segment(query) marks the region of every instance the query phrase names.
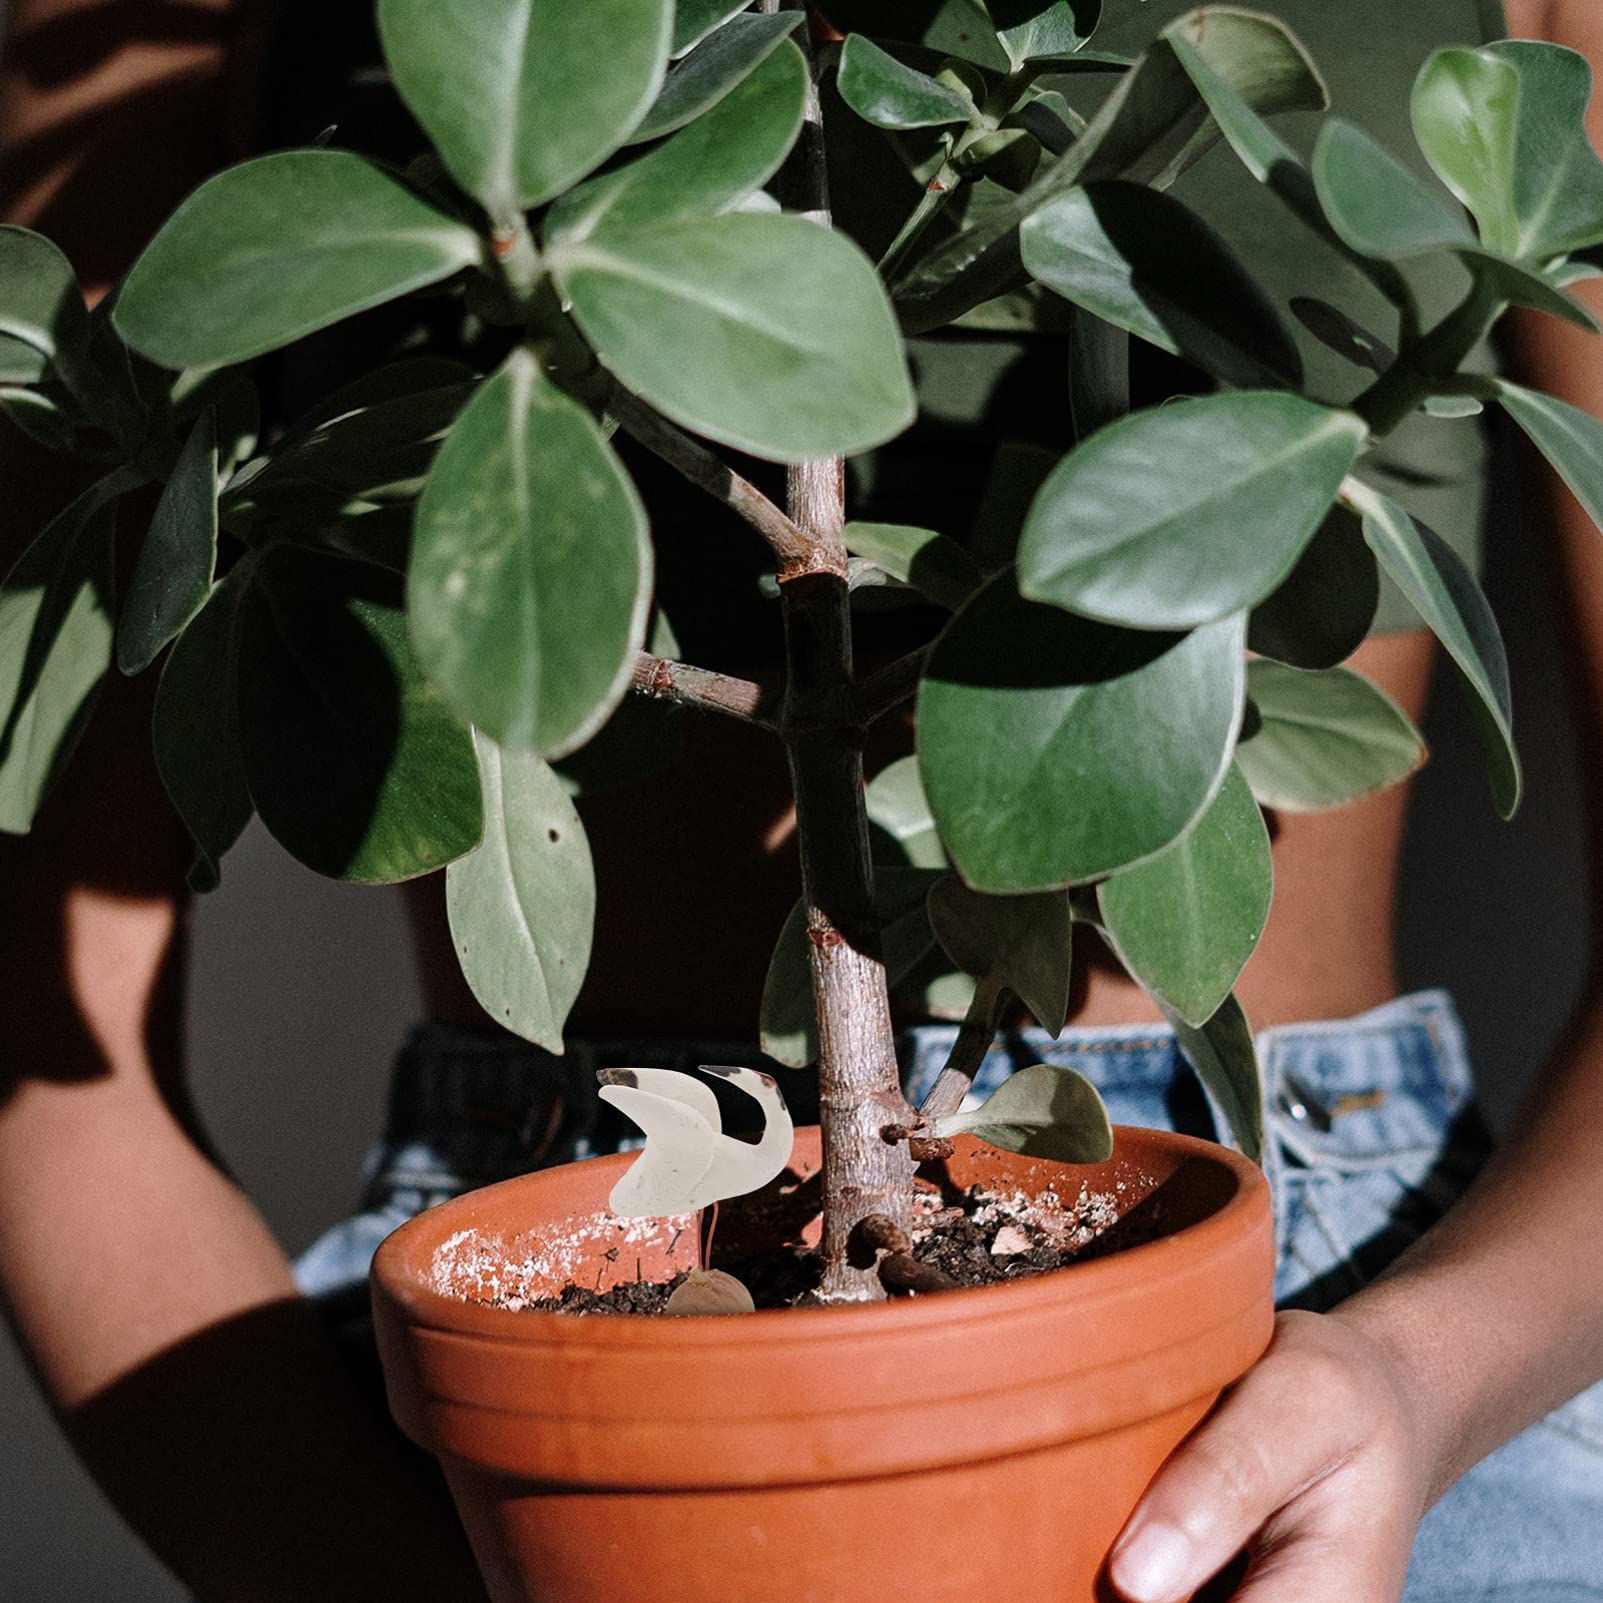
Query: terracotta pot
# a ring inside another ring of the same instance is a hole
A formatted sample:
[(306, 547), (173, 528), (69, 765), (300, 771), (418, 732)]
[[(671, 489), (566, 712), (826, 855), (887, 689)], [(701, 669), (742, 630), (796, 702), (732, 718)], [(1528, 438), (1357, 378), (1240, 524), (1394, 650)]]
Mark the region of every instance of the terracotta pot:
[[(488, 1307), (487, 1299), (542, 1297), (567, 1284), (665, 1277), (696, 1262), (693, 1220), (618, 1220), (605, 1201), (629, 1154), (539, 1172), (439, 1205), (394, 1233), (374, 1264), (374, 1306), (391, 1407), (404, 1431), (440, 1458), (495, 1603), (975, 1603), (1085, 1603), (1114, 1595), (1099, 1577), (1110, 1545), (1162, 1459), (1268, 1344), (1273, 1255), (1268, 1189), (1258, 1168), (1220, 1147), (1184, 1137), (1120, 1127), (1114, 1159), (1089, 1169), (1018, 1158), (964, 1139), (942, 1179), (1075, 1201), (1084, 1192), (1114, 1198), (1121, 1231), (1146, 1243), (1045, 1276), (885, 1305), (774, 1311), (727, 1318), (580, 1318)], [(794, 1240), (814, 1209), (818, 1132), (801, 1131), (789, 1184), (763, 1202), (758, 1222)], [(734, 1221), (720, 1221), (716, 1258), (730, 1261)]]

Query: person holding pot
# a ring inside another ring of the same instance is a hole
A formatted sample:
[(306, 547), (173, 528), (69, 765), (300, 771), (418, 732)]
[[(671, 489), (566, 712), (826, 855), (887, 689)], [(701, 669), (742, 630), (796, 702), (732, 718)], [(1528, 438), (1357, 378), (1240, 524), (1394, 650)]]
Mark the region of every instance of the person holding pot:
[[(1276, 913), (1239, 993), (1265, 1037), (1286, 1308), (1270, 1351), (1162, 1471), (1112, 1555), (1111, 1580), (1134, 1603), (1178, 1601), (1248, 1548), (1251, 1563), (1234, 1596), (1257, 1603), (1320, 1597), (1429, 1603), (1501, 1586), (1533, 1600), (1603, 1596), (1594, 1534), (1603, 1499), (1603, 1278), (1582, 1222), (1603, 1208), (1603, 992), (1590, 992), (1568, 1044), (1505, 1150), (1485, 1164), (1456, 1017), (1441, 994), (1400, 999), (1389, 936), (1405, 799), (1400, 788), (1335, 814), (1278, 821)], [(0, 932), (14, 995), (30, 1000), (0, 1017), (0, 1288), (44, 1385), (84, 1460), (154, 1549), (205, 1598), (479, 1596), (455, 1524), (325, 1339), (266, 1228), (214, 1162), (186, 1104), (178, 1049), (187, 846), (151, 769), (141, 682), (114, 685), (34, 836), (0, 842)], [(563, 1065), (491, 1031), (461, 982), (429, 888), (413, 892), (431, 1022), (409, 1044), (364, 1215), (329, 1235), (300, 1267), (299, 1287), (338, 1307), (385, 1228), (441, 1191), (406, 1152), (447, 1156), (446, 1183), (478, 1181), (600, 1144), (587, 1077), (603, 1061), (739, 1060), (712, 1042), (750, 1038), (769, 947), (797, 889), (784, 763), (759, 732), (690, 724), (688, 760), (641, 791), (594, 796), (584, 810), (601, 877), (596, 962)], [(0, 168), (6, 217), (57, 237), (96, 291), (111, 283), (180, 194), (234, 153), (266, 35), (246, 0), (143, 0), (116, 36), (90, 0), (13, 0), (0, 78)], [(962, 336), (917, 353), (935, 445), (887, 449), (864, 498), (921, 487), (933, 526), (951, 526), (974, 489), (977, 427), (1063, 448), (1041, 394), (1057, 360)], [(1432, 46), (1495, 37), (1501, 22), (1479, 1), (1277, 0), (1332, 78), (1337, 105), (1395, 147), (1414, 70)], [(1118, 1120), (1213, 1131), (1207, 1104), (1148, 1001), (1107, 964), (1090, 963), (1064, 1042), (1030, 1049), (1094, 1075)], [(697, 608), (748, 618), (754, 664), (773, 636), (742, 573), (711, 600), (683, 547), (712, 514), (661, 483), (653, 497), (664, 601), (693, 659)], [(1410, 503), (1426, 482), (1440, 501), (1421, 514), (1447, 536), (1476, 524), (1483, 447), (1468, 427), (1400, 444), (1390, 470)], [(1603, 708), (1603, 567), (1585, 516), (1545, 477), (1542, 514), (1559, 539), (1575, 614), (1574, 649)], [(1354, 663), (1417, 718), (1433, 667), (1432, 641), (1391, 597)], [(1603, 414), (1603, 371), (1584, 335), (1527, 319), (1516, 354), (1543, 386)], [(1603, 58), (1603, 20), (1586, 0), (1512, 0), (1508, 25)], [(6, 562), (67, 492), (8, 441), (20, 506), (1, 541)], [(1184, 4), (1107, 0), (1107, 47), (1138, 48)], [(933, 1072), (940, 1032), (916, 1027), (906, 1037), (911, 1080)], [(1252, 265), (1296, 277), (1308, 264), (1271, 240)], [(678, 932), (697, 924), (722, 934), (715, 964)], [(62, 1273), (93, 1242), (96, 1276)], [(300, 140), (332, 120), (307, 105)], [(346, 13), (316, 16), (321, 43)]]

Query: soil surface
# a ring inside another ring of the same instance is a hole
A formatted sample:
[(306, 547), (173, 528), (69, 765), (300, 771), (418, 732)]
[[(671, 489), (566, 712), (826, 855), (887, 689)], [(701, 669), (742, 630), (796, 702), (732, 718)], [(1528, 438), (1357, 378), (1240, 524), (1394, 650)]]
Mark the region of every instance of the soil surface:
[[(1150, 1240), (1166, 1232), (1161, 1210), (1138, 1209), (1121, 1220), (1111, 1196), (1083, 1192), (1071, 1202), (1050, 1192), (1034, 1198), (973, 1189), (960, 1193), (920, 1192), (911, 1239), (912, 1257), (964, 1288), (1050, 1272)], [(812, 1306), (820, 1272), (817, 1251), (791, 1246), (753, 1256), (720, 1255), (715, 1237), (711, 1266), (733, 1275), (746, 1285), (758, 1309)], [(604, 1316), (662, 1314), (671, 1293), (688, 1277), (682, 1273), (665, 1282), (634, 1281), (616, 1284), (603, 1293), (571, 1283), (559, 1295), (520, 1304), (535, 1311)]]

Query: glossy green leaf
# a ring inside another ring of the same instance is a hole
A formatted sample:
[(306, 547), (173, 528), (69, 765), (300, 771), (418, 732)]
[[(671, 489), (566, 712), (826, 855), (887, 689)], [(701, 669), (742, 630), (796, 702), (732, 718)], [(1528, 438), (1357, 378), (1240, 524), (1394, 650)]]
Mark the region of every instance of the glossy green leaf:
[(1243, 702), (1243, 619), (1237, 616), (1181, 636), (1116, 628), (1022, 600), (1006, 573), (987, 583), (938, 639), (918, 700), (918, 753), (925, 790), (953, 863), (974, 888), (1004, 894), (1040, 891), (1094, 879), (1153, 855), (1179, 836), (1209, 804), (1224, 781)]
[(1061, 891), (1019, 896), (990, 896), (968, 888), (956, 875), (947, 875), (930, 888), (928, 906), (931, 925), (946, 955), (962, 972), (1008, 987), (1047, 1032), (1056, 1038), (1067, 1020), (1070, 998), (1073, 920), (1067, 895)]
[(81, 358), (89, 340), (88, 314), (71, 265), (59, 249), (44, 236), (16, 225), (0, 225), (0, 358), (0, 384), (30, 384), (39, 380), (58, 359), (67, 363), (70, 370)]
[(837, 83), (840, 96), (858, 115), (877, 127), (896, 131), (968, 122), (975, 110), (972, 101), (956, 90), (902, 62), (859, 33), (849, 36), (842, 50)]
[(955, 612), (981, 584), (981, 572), (964, 547), (952, 538), (927, 530), (901, 525), (854, 522), (845, 526), (844, 539), (848, 552), (869, 562), (939, 605)]
[(196, 615), (210, 593), (217, 556), (218, 449), (215, 411), (209, 409), (200, 416), (180, 452), (171, 477), (164, 488), (119, 609), (116, 639), (117, 664), (124, 675), (141, 673)]
[(409, 646), (398, 586), (390, 574), (346, 559), (280, 545), (259, 554), (239, 610), (240, 745), (254, 805), (270, 831), (299, 861), (328, 876), (371, 884), (398, 881), (439, 869), (477, 844), (481, 826), (479, 787), (469, 732), (423, 676)]
[(1038, 1063), (1012, 1073), (981, 1106), (936, 1119), (931, 1127), (939, 1137), (968, 1133), (1006, 1151), (1068, 1163), (1101, 1163), (1113, 1155), (1113, 1132), (1101, 1097), (1089, 1080), (1071, 1068)]
[(1104, 320), (1180, 356), (1235, 387), (1301, 385), (1302, 364), (1295, 344), (1271, 302), (1218, 234), (1178, 200), (1140, 185), (1104, 181), (1076, 189), (1047, 203), (1022, 224), (1020, 239), (1023, 264), (1037, 281)]
[(1172, 1017), (1178, 1044), (1219, 1107), (1240, 1150), (1254, 1161), (1262, 1162), (1264, 1127), (1262, 1083), (1251, 1029), (1238, 1001), (1232, 994), (1200, 1029)]
[(1328, 221), (1345, 243), (1365, 255), (1393, 261), (1475, 242), (1465, 218), (1437, 191), (1389, 153), (1359, 127), (1334, 116), (1324, 122), (1313, 154), (1312, 171), (1320, 203)]
[(1331, 506), (1366, 434), (1361, 419), (1281, 392), (1236, 392), (1181, 401), (1113, 423), (1085, 441), (1053, 471), (1031, 509), (1019, 550), (1019, 588), (1028, 598), (1068, 608), (1084, 616), (1141, 628), (1181, 627), (1222, 617), (1262, 600), (1284, 579)]
[(266, 155), (210, 178), (173, 213), (129, 272), (112, 317), (118, 331), (136, 351), (171, 369), (229, 365), (272, 350), (351, 315), (444, 279), (480, 258), (480, 241), (474, 230), (434, 209), (391, 173), (349, 152), (318, 148)]
[(0, 832), (28, 833), (42, 800), (71, 755), (112, 657), (113, 521), (115, 481), (106, 480), (83, 493), (44, 529), (0, 582)]
[(435, 145), (452, 177), (499, 222), (554, 196), (590, 172), (621, 145), (652, 103), (662, 82), (673, 30), (674, 0), (588, 0), (580, 7), (563, 0), (379, 0), (378, 19), (385, 56), (396, 87)]
[(578, 322), (602, 361), (622, 382), (676, 422), (723, 443), (772, 459), (788, 461), (862, 451), (893, 437), (911, 422), (916, 408), (895, 321), (870, 261), (844, 237), (794, 216), (727, 215), (720, 218), (563, 245), (552, 259)]
[(1259, 729), (1237, 748), (1237, 763), (1260, 802), (1281, 812), (1304, 813), (1337, 808), (1401, 781), (1420, 767), (1427, 756), (1422, 738), (1404, 712), (1384, 691), (1359, 674), (1338, 667), (1319, 672), (1299, 671), (1265, 659), (1248, 664), (1248, 694), (1259, 715)]
[(190, 876), (195, 889), (210, 890), (218, 886), (220, 859), (239, 837), (253, 813), (240, 744), (238, 702), (237, 627), (239, 604), (249, 581), (249, 565), (240, 565), (216, 589), (178, 637), (162, 669), (153, 714), (154, 757), (163, 786), (198, 849), (198, 861)]
[[(716, 30), (673, 68), (652, 104), (633, 131), (629, 144), (662, 137), (692, 122), (729, 94), (789, 37), (803, 17), (800, 10), (787, 10), (772, 14), (738, 15)], [(594, 57), (598, 68), (607, 61), (606, 54)]]
[(1147, 863), (1116, 873), (1100, 885), (1097, 898), (1109, 934), (1128, 970), (1173, 1013), (1194, 1027), (1205, 1023), (1226, 999), (1265, 929), (1272, 895), (1273, 871), (1268, 832), (1252, 792), (1239, 771), (1233, 770), (1219, 796), (1190, 831)]
[(646, 515), (631, 482), (590, 414), (547, 379), (532, 354), (520, 348), (473, 398), (442, 447), (418, 505), (407, 591), (412, 637), (425, 672), (467, 719), (501, 745), (561, 755), (588, 740), (626, 693), (636, 654), (644, 644), (653, 567)]
[(786, 40), (754, 72), (699, 118), (659, 145), (565, 195), (549, 212), (544, 232), (547, 244), (715, 214), (727, 210), (762, 185), (778, 170), (801, 128), (807, 85), (806, 64), (796, 45)]
[(1560, 476), (1594, 523), (1603, 531), (1603, 424), (1592, 414), (1553, 396), (1498, 379), (1494, 385), (1498, 401)]
[(866, 787), (865, 803), (869, 821), (898, 845), (908, 866), (930, 869), (944, 869), (948, 864), (918, 773), (916, 757), (908, 756), (889, 764)]
[(1359, 519), (1345, 507), (1333, 507), (1285, 580), (1253, 610), (1249, 621), (1248, 648), (1254, 652), (1301, 669), (1329, 669), (1346, 660), (1367, 638), (1380, 599), (1377, 563), (1364, 538)]
[(1593, 77), (1584, 55), (1544, 42), (1507, 40), (1474, 49), (1451, 48), (1436, 51), (1422, 69), (1414, 90), (1413, 119), (1419, 144), (1438, 175), (1475, 216), (1487, 247), (1520, 260), (1543, 261), (1603, 241), (1603, 167), (1588, 140), (1585, 118)]
[[(779, 934), (765, 981), (761, 1006), (760, 1038), (763, 1051), (780, 1063), (799, 1068), (814, 1062), (818, 1053), (805, 904), (797, 902)], [(940, 870), (880, 866), (876, 870), (876, 893), (887, 982), (892, 991), (900, 987), (926, 959), (936, 944), (925, 904), (930, 885), (942, 875)]]
[(986, 0), (999, 39), (1016, 69), (1027, 61), (1071, 57), (1089, 41), (1099, 21), (1102, 0)]
[(1200, 93), (1177, 52), (1183, 47), (1247, 106), (1264, 113), (1324, 107), (1326, 92), (1316, 70), (1291, 33), (1273, 18), (1209, 7), (1202, 27), (1196, 11), (1175, 22), (1116, 83), (1081, 138), (1004, 205), (989, 210), (983, 221), (928, 253), (896, 280), (892, 287), (906, 327), (914, 332), (940, 325), (1004, 289), (1019, 269), (1017, 226), (1049, 200), (1087, 183), (1117, 178), (1164, 188), (1207, 149), (1217, 136)]
[(478, 732), (474, 737), (484, 809), (483, 842), (446, 871), (446, 900), (452, 938), (466, 982), (488, 1015), (499, 1025), (552, 1052), (562, 1053), (564, 1024), (585, 978), (591, 953), (596, 893), (591, 855), (581, 821), (560, 779), (533, 753), (504, 751)]
[(1444, 646), (1470, 689), (1488, 761), (1494, 802), (1501, 816), (1510, 818), (1518, 806), (1522, 785), (1519, 760), (1511, 732), (1512, 712), (1506, 655), (1496, 621), (1473, 573), (1457, 553), (1432, 531), (1410, 517), (1398, 503), (1358, 481), (1349, 480), (1345, 498), (1362, 515), (1364, 533), (1380, 563)]
[(746, 9), (746, 4), (738, 0), (676, 0), (671, 52), (674, 59), (684, 56), (712, 32)]

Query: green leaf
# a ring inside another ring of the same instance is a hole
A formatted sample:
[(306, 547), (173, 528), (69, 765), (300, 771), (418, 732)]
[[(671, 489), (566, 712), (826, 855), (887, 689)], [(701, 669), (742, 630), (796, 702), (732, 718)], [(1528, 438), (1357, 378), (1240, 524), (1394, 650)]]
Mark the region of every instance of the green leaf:
[(178, 637), (162, 669), (152, 718), (154, 754), (162, 784), (198, 849), (198, 867), (191, 873), (197, 889), (214, 890), (221, 879), (217, 864), (242, 833), (253, 812), (240, 743), (238, 703), (237, 632), (239, 605), (249, 582), (248, 559), (213, 590), (208, 600)]
[(1201, 1026), (1226, 1000), (1266, 926), (1272, 894), (1273, 870), (1268, 830), (1242, 772), (1234, 769), (1216, 800), (1189, 833), (1146, 863), (1114, 874), (1100, 885), (1097, 898), (1110, 936), (1128, 970), (1173, 1013), (1193, 1026)]
[(1281, 812), (1304, 813), (1335, 809), (1399, 782), (1417, 770), (1427, 757), (1423, 740), (1402, 709), (1372, 681), (1344, 668), (1305, 672), (1260, 659), (1248, 664), (1248, 694), (1261, 720), (1257, 731), (1237, 748), (1237, 764), (1260, 802)]
[(623, 143), (657, 95), (668, 59), (674, 15), (673, 0), (586, 0), (581, 7), (559, 0), (379, 0), (378, 19), (386, 59), (396, 87), (435, 145), (456, 183), (481, 202), (497, 225), (556, 195), (590, 172)]
[(1566, 291), (1542, 272), (1521, 265), (1490, 251), (1466, 248), (1457, 253), (1474, 275), (1494, 288), (1502, 299), (1513, 305), (1531, 308), (1560, 318), (1591, 333), (1603, 332), (1603, 325), (1583, 301)]
[(319, 148), (266, 155), (215, 175), (178, 207), (131, 269), (113, 315), (114, 326), (135, 350), (170, 369), (230, 365), (274, 349), (340, 320), (438, 281), (481, 259), (480, 240), (473, 230), (438, 211), (387, 171), (349, 152)]
[(1097, 316), (1191, 362), (1235, 387), (1301, 385), (1302, 365), (1295, 344), (1266, 295), (1213, 229), (1174, 198), (1139, 185), (1102, 181), (1050, 200), (1023, 223), (1020, 239), (1023, 264), (1037, 281)]
[(976, 109), (971, 100), (939, 81), (903, 63), (862, 35), (852, 34), (842, 49), (837, 85), (841, 97), (860, 117), (877, 127), (896, 131), (968, 122)]
[[(765, 980), (761, 1008), (761, 1044), (764, 1052), (789, 1067), (803, 1067), (816, 1060), (818, 1052), (805, 903), (797, 902), (780, 932)], [(888, 986), (894, 991), (916, 971), (936, 945), (925, 904), (929, 888), (942, 871), (881, 866), (876, 869), (876, 901), (881, 924), (882, 948)]]
[(30, 384), (38, 381), (54, 365), (64, 361), (69, 372), (81, 361), (90, 337), (88, 314), (71, 265), (59, 249), (44, 236), (16, 225), (0, 225), (0, 337), (0, 384)]
[(1338, 117), (1326, 119), (1314, 150), (1312, 170), (1318, 196), (1327, 220), (1347, 245), (1366, 255), (1390, 261), (1475, 243), (1464, 217), (1438, 192), (1391, 155), (1361, 129)]
[(1394, 267), (1351, 250), (1325, 218), (1311, 173), (1296, 152), (1263, 119), (1270, 108), (1252, 103), (1237, 83), (1186, 34), (1172, 27), (1167, 34), (1171, 48), (1214, 120), (1221, 135), (1250, 174), (1261, 183), (1306, 227), (1351, 259), (1385, 297), (1401, 307), (1410, 304), (1410, 288)]
[(995, 24), (981, 0), (832, 0), (827, 14), (839, 30), (902, 41), (921, 46), (935, 58), (952, 57), (998, 71), (1008, 71), (1009, 60), (995, 33)]
[(119, 611), (116, 639), (117, 666), (126, 675), (145, 670), (200, 610), (211, 589), (217, 554), (218, 451), (215, 410), (209, 409), (200, 416), (180, 452), (172, 474), (161, 495)]
[(653, 566), (646, 515), (630, 480), (590, 414), (545, 377), (533, 355), (520, 347), (467, 405), (442, 448), (418, 506), (408, 584), (408, 606), (413, 638), (422, 668), (465, 717), (501, 745), (560, 756), (595, 734), (626, 693), (635, 657), (644, 644)]
[(980, 1107), (939, 1118), (931, 1125), (935, 1135), (948, 1136), (967, 1133), (1009, 1152), (1069, 1163), (1100, 1163), (1113, 1155), (1113, 1131), (1100, 1096), (1089, 1080), (1071, 1068), (1038, 1063), (1012, 1073)]
[(1264, 1122), (1261, 1078), (1251, 1029), (1238, 1001), (1232, 994), (1200, 1029), (1172, 1017), (1178, 1044), (1223, 1113), (1237, 1146), (1252, 1160), (1262, 1162)]
[(549, 212), (543, 233), (547, 244), (704, 216), (727, 210), (762, 185), (777, 171), (801, 127), (807, 86), (806, 64), (797, 46), (787, 40), (748, 77), (708, 111), (666, 141), (565, 195)]
[(1285, 580), (1251, 612), (1247, 644), (1251, 651), (1301, 669), (1325, 669), (1345, 661), (1365, 641), (1380, 601), (1377, 561), (1365, 541), (1359, 520), (1344, 506), (1333, 507)]
[(843, 533), (849, 553), (865, 559), (942, 607), (956, 611), (982, 583), (980, 571), (963, 546), (949, 537), (911, 526), (855, 522), (847, 524)]
[(604, 365), (629, 387), (676, 422), (717, 441), (781, 462), (855, 453), (885, 442), (913, 421), (915, 403), (895, 321), (871, 263), (846, 238), (794, 216), (732, 215), (560, 246), (551, 259), (580, 326)]
[(918, 773), (916, 757), (908, 756), (889, 764), (867, 785), (865, 800), (868, 819), (900, 847), (909, 866), (928, 869), (945, 869), (948, 865)]
[(1491, 249), (1522, 261), (1544, 261), (1603, 241), (1603, 166), (1591, 147), (1584, 122), (1593, 80), (1585, 56), (1549, 43), (1508, 40), (1474, 50), (1455, 48), (1436, 51), (1421, 70), (1414, 89), (1413, 114), (1416, 137), (1436, 173), (1477, 218), (1483, 242)]
[(671, 55), (675, 60), (686, 54), (712, 32), (746, 9), (745, 0), (676, 0)]
[(1512, 712), (1506, 655), (1496, 621), (1475, 577), (1459, 555), (1430, 529), (1411, 518), (1398, 503), (1356, 480), (1349, 480), (1345, 498), (1362, 515), (1364, 534), (1381, 564), (1454, 660), (1470, 690), (1488, 760), (1494, 802), (1504, 819), (1511, 817), (1518, 806), (1522, 785), (1519, 760), (1511, 732)]
[(998, 37), (1015, 69), (1032, 60), (1048, 60), (1074, 55), (1088, 42), (1098, 25), (1102, 0), (988, 0), (988, 9), (997, 28)]
[(360, 883), (387, 883), (417, 876), (443, 866), (478, 843), (481, 824), (479, 787), (469, 732), (423, 678), (408, 644), (398, 589), (389, 573), (346, 559), (280, 545), (259, 554), (239, 610), (240, 742), (253, 803), (270, 831), (297, 859), (323, 874)]
[(1130, 345), (1128, 332), (1076, 306), (1072, 308), (1069, 342), (1069, 385), (1071, 414), (1076, 441), (1082, 440), (1103, 426), (1129, 414), (1131, 407), (1130, 372)]
[(1281, 392), (1235, 392), (1182, 401), (1111, 424), (1084, 442), (1055, 469), (1032, 506), (1019, 549), (1019, 588), (1028, 599), (1049, 602), (1086, 616), (1139, 628), (1183, 627), (1220, 618), (1262, 600), (1285, 578), (1330, 507), (1366, 435), (1361, 419)]
[(1179, 18), (1115, 84), (1082, 137), (1006, 204), (989, 211), (983, 221), (925, 255), (892, 285), (908, 331), (935, 328), (1002, 290), (1019, 269), (1017, 226), (1047, 201), (1086, 183), (1120, 178), (1163, 189), (1210, 146), (1216, 136), (1201, 95), (1178, 54), (1184, 46), (1188, 60), (1200, 62), (1245, 105), (1265, 113), (1324, 107), (1325, 87), (1302, 48), (1284, 26), (1271, 18), (1212, 7)]
[(918, 700), (918, 756), (926, 793), (953, 863), (974, 888), (1001, 894), (1040, 891), (1091, 880), (1160, 852), (1208, 806), (1224, 781), (1243, 703), (1243, 619), (1237, 616), (1181, 636), (1116, 628), (1025, 601), (1005, 573), (989, 582), (950, 623), (936, 645)]
[(484, 810), (483, 843), (449, 867), (446, 879), (447, 909), (452, 936), (465, 980), (488, 1015), (499, 1025), (554, 1053), (563, 1052), (562, 1029), (584, 980), (590, 959), (596, 896), (591, 855), (581, 821), (559, 778), (533, 753), (504, 751), (478, 732), (474, 738)]
[(440, 446), (475, 389), (472, 383), (454, 382), (438, 388), (403, 393), (354, 408), (344, 409), (291, 434), (229, 500), (268, 501), (284, 495), (333, 510), (355, 500), (373, 503), (410, 502), (418, 497)]
[(1507, 380), (1495, 379), (1495, 397), (1567, 485), (1593, 522), (1603, 531), (1603, 425), (1592, 414), (1554, 396), (1519, 386)]
[(930, 888), (928, 902), (929, 920), (942, 949), (962, 972), (1009, 988), (1050, 1035), (1059, 1036), (1067, 1019), (1070, 1001), (1073, 920), (1067, 895), (1061, 891), (1019, 896), (993, 896), (971, 890), (955, 875), (947, 875)]
[(41, 801), (66, 764), (86, 722), (112, 654), (113, 504), (119, 483), (108, 478), (82, 494), (46, 526), (0, 582), (0, 832), (28, 833)]
[[(675, 67), (627, 142), (638, 143), (664, 136), (694, 121), (733, 90), (788, 38), (802, 18), (800, 10), (786, 10), (775, 14), (735, 16), (710, 35)], [(608, 59), (604, 54), (595, 57), (598, 68)], [(588, 36), (592, 23), (587, 15), (583, 23)]]

